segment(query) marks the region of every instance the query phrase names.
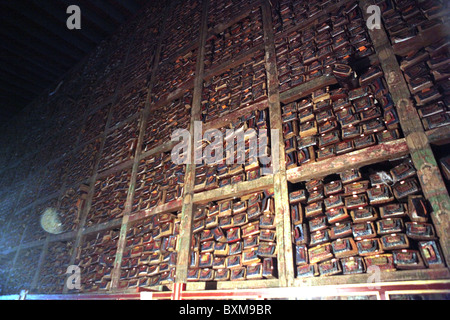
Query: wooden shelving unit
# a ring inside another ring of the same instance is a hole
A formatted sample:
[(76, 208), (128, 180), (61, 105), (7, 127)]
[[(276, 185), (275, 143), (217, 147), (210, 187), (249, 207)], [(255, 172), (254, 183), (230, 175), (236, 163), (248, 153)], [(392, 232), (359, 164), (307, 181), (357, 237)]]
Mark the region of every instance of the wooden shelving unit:
[[(58, 235), (49, 235), (43, 240), (24, 243), (24, 231), (18, 246), (2, 251), (1, 255), (15, 253), (15, 262), (23, 249), (42, 246), (42, 252), (33, 279), (32, 291), (38, 287), (39, 273), (50, 243), (73, 239), (75, 248), (80, 248), (85, 236), (105, 230), (116, 229), (120, 231), (109, 293), (111, 297), (130, 292), (119, 290), (120, 270), (125, 246), (127, 230), (131, 224), (160, 213), (181, 211), (181, 223), (177, 246), (178, 255), (175, 283), (186, 284), (185, 293), (208, 289), (207, 282), (187, 282), (187, 276), (192, 235), (193, 213), (197, 205), (219, 200), (242, 196), (254, 192), (273, 188), (275, 204), (278, 272), (278, 279), (236, 281), (220, 281), (215, 284), (216, 290), (271, 288), (283, 288), (302, 287), (367, 283), (369, 274), (295, 279), (292, 236), (288, 195), (288, 183), (296, 183), (320, 178), (352, 168), (357, 168), (410, 155), (416, 167), (423, 192), (433, 207), (433, 220), (447, 264), (450, 260), (450, 199), (429, 144), (447, 144), (450, 140), (450, 127), (445, 127), (424, 132), (421, 122), (411, 100), (409, 91), (394, 54), (406, 52), (415, 39), (392, 47), (383, 28), (369, 31), (376, 53), (369, 60), (381, 66), (399, 115), (401, 128), (405, 137), (287, 170), (283, 140), (281, 106), (309, 95), (319, 88), (337, 83), (336, 77), (324, 75), (283, 92), (279, 91), (275, 46), (275, 37), (286, 37), (291, 32), (304, 29), (318, 23), (320, 17), (352, 1), (348, 0), (338, 1), (328, 6), (319, 14), (274, 36), (272, 21), (271, 4), (270, 0), (257, 0), (226, 24), (219, 24), (208, 31), (208, 0), (203, 0), (199, 38), (180, 49), (161, 63), (173, 60), (178, 55), (197, 49), (195, 76), (179, 88), (156, 103), (151, 104), (150, 99), (160, 64), (162, 45), (166, 35), (164, 22), (161, 26), (149, 80), (145, 109), (110, 128), (112, 108), (109, 108), (108, 119), (100, 135), (80, 144), (81, 132), (71, 153), (97, 139), (101, 139), (92, 176), (88, 181), (77, 182), (76, 186), (86, 183), (89, 187), (77, 229)], [(260, 50), (265, 50), (265, 66), (267, 77), (267, 98), (247, 105), (218, 119), (203, 124), (203, 131), (220, 128), (251, 111), (269, 109), (270, 129), (278, 129), (278, 135), (271, 135), (271, 146), (279, 146), (278, 159), (273, 159), (273, 165), (278, 169), (274, 174), (250, 181), (194, 194), (195, 165), (186, 164), (183, 197), (171, 202), (159, 205), (149, 210), (131, 212), (140, 161), (156, 154), (170, 151), (176, 143), (166, 141), (148, 151), (142, 149), (148, 115), (169, 102), (180, 97), (186, 89), (193, 89), (190, 130), (192, 142), (194, 138), (194, 121), (201, 121), (201, 101), (204, 81), (250, 59)], [(239, 54), (229, 61), (204, 71), (205, 45), (208, 39), (249, 15), (253, 6), (259, 6), (262, 12), (264, 43)], [(124, 169), (131, 169), (131, 174), (125, 207), (122, 218), (86, 227), (87, 217), (92, 205), (95, 183), (100, 178), (116, 173)], [(100, 172), (99, 167), (100, 159), (108, 133), (124, 124), (139, 119), (139, 134), (134, 155), (131, 159)], [(381, 282), (390, 282), (449, 279), (450, 275), (448, 268), (382, 273)], [(19, 213), (60, 195), (70, 186), (63, 183), (59, 191), (20, 209)], [(121, 91), (118, 90), (95, 110), (115, 102)], [(166, 21), (175, 2), (171, 1), (162, 14), (162, 21)], [(174, 284), (148, 288), (157, 292), (174, 289)], [(419, 34), (421, 45), (432, 42), (434, 38), (426, 34)], [(372, 3), (368, 0), (359, 0), (362, 13), (367, 15), (365, 8)], [(127, 58), (122, 62), (119, 80), (123, 76), (127, 63)], [(69, 263), (74, 264), (78, 253), (75, 249)], [(128, 89), (130, 85), (122, 86), (120, 81), (116, 88)], [(128, 45), (126, 57), (133, 48)], [(82, 118), (86, 121), (88, 112)]]

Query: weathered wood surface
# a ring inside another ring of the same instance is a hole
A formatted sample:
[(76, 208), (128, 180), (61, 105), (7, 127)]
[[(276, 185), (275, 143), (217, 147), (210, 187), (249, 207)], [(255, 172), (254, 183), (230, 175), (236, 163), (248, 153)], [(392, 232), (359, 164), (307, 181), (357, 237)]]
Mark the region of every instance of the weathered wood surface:
[[(422, 48), (430, 45), (434, 43), (442, 38), (450, 35), (450, 29), (444, 24), (439, 24), (428, 29), (424, 31), (419, 32), (416, 36), (412, 38), (399, 43), (393, 44), (392, 46), (395, 54), (402, 56), (404, 56), (411, 52), (416, 51)], [(447, 10), (447, 14), (449, 13)]]
[(129, 222), (133, 222), (144, 219), (153, 215), (164, 213), (173, 212), (181, 210), (183, 199), (179, 199), (165, 204), (160, 205), (152, 209), (139, 211), (140, 212), (130, 214), (129, 218)]
[(408, 146), (405, 139), (399, 139), (397, 140), (388, 142), (334, 157), (300, 166), (292, 169), (287, 170), (287, 177), (288, 181), (295, 183), (312, 179), (322, 178), (328, 175), (338, 173), (353, 168), (359, 168), (368, 165), (373, 164), (387, 160), (395, 159), (408, 154), (409, 152)]
[[(432, 219), (436, 228), (436, 232), (440, 237), (440, 242), (447, 264), (450, 260), (450, 199), (428, 140), (427, 136), (424, 131), (420, 118), (414, 105), (407, 85), (394, 54), (394, 50), (390, 43), (383, 26), (381, 29), (377, 29), (369, 30), (369, 34), (372, 40), (380, 61), (389, 90), (396, 106), (399, 117), (402, 130), (406, 138), (406, 142), (410, 151), (411, 157), (417, 170), (417, 174), (424, 194), (430, 203), (433, 209)], [(370, 0), (360, 0), (360, 4), (364, 17), (368, 19), (367, 7), (372, 4)], [(421, 47), (425, 42), (418, 41), (414, 44)], [(432, 40), (431, 36), (423, 41)], [(400, 51), (398, 46), (396, 54)], [(416, 39), (421, 39), (422, 35)], [(414, 49), (411, 46), (409, 50)]]
[(215, 120), (206, 123), (202, 125), (203, 132), (212, 129), (218, 129), (224, 127), (229, 124), (233, 121), (245, 115), (247, 115), (253, 111), (267, 109), (269, 105), (268, 103), (268, 99), (264, 99), (264, 100), (249, 104), (235, 111), (225, 115)]
[(273, 187), (274, 175), (268, 175), (252, 181), (246, 181), (238, 183), (239, 184), (228, 185), (224, 187), (194, 194), (193, 197), (192, 202), (196, 204), (202, 204), (207, 203), (211, 201), (216, 201), (224, 199), (236, 197), (240, 197), (248, 194), (266, 189)]
[(425, 132), (427, 136), (430, 143), (436, 145), (444, 145), (450, 143), (450, 125), (448, 125), (442, 127), (430, 130)]
[[(288, 190), (286, 174), (285, 152), (283, 136), (279, 86), (278, 73), (276, 61), (275, 43), (274, 38), (270, 2), (266, 0), (262, 2), (262, 11), (265, 49), (265, 63), (267, 76), (269, 109), (271, 133), (271, 146), (272, 156), (274, 197), (276, 220), (276, 225), (278, 276), (281, 286), (285, 287), (290, 285), (294, 277), (294, 270), (293, 253), (291, 237), (291, 231), (290, 210), (288, 200)], [(275, 133), (273, 129), (277, 130)]]
[(332, 75), (324, 75), (319, 77), (299, 85), (280, 93), (280, 103), (287, 104), (294, 101), (307, 96), (311, 94), (316, 90), (329, 85), (336, 84), (337, 82), (336, 78)]
[[(193, 195), (195, 176), (195, 164), (187, 164), (186, 171), (183, 203), (182, 208), (180, 231), (178, 238), (177, 249), (178, 247), (177, 262), (175, 280), (178, 283), (187, 283), (187, 277), (192, 237), (192, 229), (194, 206), (193, 200)], [(191, 115), (191, 124), (190, 128), (191, 138), (191, 146), (194, 146), (194, 122), (201, 120), (201, 99), (203, 87), (205, 47), (207, 35), (207, 25), (208, 1), (204, 0), (202, 4), (202, 13), (199, 42), (199, 46), (194, 83), (194, 88)], [(191, 159), (195, 159), (194, 154), (196, 148), (191, 148)]]

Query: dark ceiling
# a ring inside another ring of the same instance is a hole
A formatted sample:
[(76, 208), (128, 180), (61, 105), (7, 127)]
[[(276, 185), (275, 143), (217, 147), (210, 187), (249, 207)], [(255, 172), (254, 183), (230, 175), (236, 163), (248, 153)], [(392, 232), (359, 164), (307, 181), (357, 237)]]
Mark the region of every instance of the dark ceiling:
[[(46, 89), (79, 62), (103, 40), (112, 34), (122, 23), (126, 21), (149, 0), (0, 0), (0, 123), (4, 122), (9, 120)], [(81, 12), (81, 30), (69, 30), (66, 26), (66, 22), (70, 15), (66, 13), (68, 5), (79, 5)]]

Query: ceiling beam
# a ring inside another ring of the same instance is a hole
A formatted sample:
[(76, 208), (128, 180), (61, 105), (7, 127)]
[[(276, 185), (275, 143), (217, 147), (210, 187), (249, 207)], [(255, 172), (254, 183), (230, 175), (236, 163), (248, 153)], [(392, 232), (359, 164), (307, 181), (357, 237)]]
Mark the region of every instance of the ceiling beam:
[[(4, 43), (0, 42), (0, 47), (8, 54), (4, 56), (16, 56), (14, 59), (17, 63), (29, 66), (34, 72), (38, 74), (47, 76), (52, 79), (59, 74), (58, 70), (62, 69), (57, 67), (54, 65), (50, 68), (45, 65), (50, 62), (38, 57), (36, 53), (27, 50), (20, 46), (15, 45), (10, 41), (8, 41), (8, 46)], [(0, 57), (3, 59), (3, 56)], [(34, 59), (30, 58), (33, 57)], [(9, 63), (9, 61), (6, 62)]]
[(8, 91), (12, 94), (15, 94), (17, 97), (32, 98), (42, 93), (42, 90), (38, 90), (34, 88), (32, 88), (14, 80), (1, 78), (3, 79), (0, 79), (0, 84), (4, 89)]
[[(59, 2), (57, 4), (53, 1), (49, 0), (44, 1), (40, 0), (32, 0), (31, 2), (38, 6), (56, 21), (57, 21), (61, 28), (66, 28), (66, 21), (68, 17), (64, 8)], [(105, 35), (104, 30), (95, 25), (89, 21), (84, 21), (82, 17), (82, 29), (77, 31), (77, 33), (88, 39), (93, 43), (97, 44), (103, 39)]]
[(70, 46), (82, 51), (85, 54), (91, 50), (92, 50), (92, 45), (88, 45), (85, 41), (80, 41), (78, 37), (77, 38), (77, 33), (71, 32), (66, 28), (61, 27), (61, 25), (54, 23), (54, 20), (47, 18), (47, 13), (42, 10), (40, 6), (38, 6), (31, 4), (24, 5), (19, 1), (15, 2), (7, 1), (6, 6), (17, 15), (23, 17), (20, 21), (32, 21), (36, 25), (40, 26), (41, 30), (45, 30), (48, 34), (52, 34), (62, 41), (63, 41)]
[[(87, 6), (84, 5), (83, 1), (77, 0), (61, 0), (57, 2), (64, 3), (66, 8), (71, 5), (79, 5), (81, 12), (81, 26), (83, 30), (83, 21), (88, 21), (97, 26), (102, 30), (106, 31), (106, 34), (108, 34), (116, 29), (117, 26), (113, 23), (93, 12), (89, 10)], [(66, 14), (66, 10), (63, 11), (67, 20), (68, 15)]]
[(40, 79), (53, 82), (58, 73), (55, 69), (50, 70), (45, 69), (39, 64), (37, 62), (30, 59), (26, 59), (18, 55), (11, 51), (5, 50), (1, 50), (5, 52), (0, 55), (0, 60), (1, 58), (0, 67), (4, 70), (8, 70), (21, 77), (26, 80), (29, 80), (30, 76), (33, 78)]
[[(65, 70), (73, 64), (66, 58), (58, 56), (55, 52), (50, 51), (38, 43), (32, 43), (27, 39), (20, 38), (14, 37), (4, 28), (0, 28), (0, 33), (5, 41), (0, 41), (0, 46), (7, 48), (11, 48), (14, 52), (22, 53), (31, 57), (37, 58), (36, 62), (48, 68), (57, 69), (59, 74), (62, 73), (58, 70)], [(34, 55), (38, 55), (38, 57), (32, 56)]]
[(83, 2), (82, 6), (88, 6), (94, 11), (98, 14), (102, 15), (104, 18), (108, 19), (114, 23), (115, 25), (119, 25), (123, 22), (125, 21), (126, 17), (123, 12), (119, 10), (115, 7), (109, 2), (108, 1), (88, 0), (82, 0)]
[(131, 13), (133, 13), (137, 11), (137, 10), (142, 7), (134, 1), (132, 0), (116, 0), (118, 1), (114, 1), (114, 2), (119, 4)]
[[(10, 75), (3, 78), (7, 79), (14, 78), (23, 83), (31, 84), (32, 86), (38, 88), (36, 89), (42, 90), (46, 88), (51, 82), (49, 79), (45, 80), (41, 77), (37, 77), (32, 75), (29, 71), (22, 69), (18, 66), (11, 63), (7, 65), (0, 64), (0, 70), (3, 74)], [(21, 72), (17, 72), (20, 70)]]
[[(78, 60), (83, 53), (81, 50), (70, 48), (69, 46), (62, 43), (58, 43), (54, 37), (49, 36), (44, 32), (35, 26), (34, 27), (32, 21), (20, 21), (19, 17), (13, 18), (12, 16), (2, 17), (3, 23), (3, 27), (6, 28), (9, 26), (9, 32), (15, 36), (23, 39), (29, 41), (35, 45), (38, 43), (43, 43), (47, 47), (60, 55), (63, 55), (72, 60), (71, 64), (73, 64), (73, 60)], [(20, 33), (17, 31), (21, 31)]]

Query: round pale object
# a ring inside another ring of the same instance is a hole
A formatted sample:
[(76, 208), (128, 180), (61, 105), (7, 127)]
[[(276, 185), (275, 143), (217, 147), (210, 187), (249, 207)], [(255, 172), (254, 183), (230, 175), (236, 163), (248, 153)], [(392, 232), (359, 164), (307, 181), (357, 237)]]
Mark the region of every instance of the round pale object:
[(43, 229), (47, 232), (53, 234), (59, 234), (63, 232), (63, 227), (60, 216), (57, 210), (56, 210), (52, 208), (47, 208), (42, 215), (41, 218), (40, 222)]

